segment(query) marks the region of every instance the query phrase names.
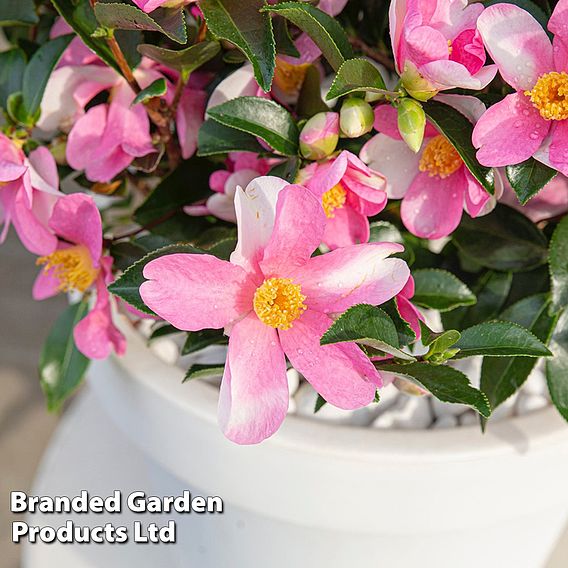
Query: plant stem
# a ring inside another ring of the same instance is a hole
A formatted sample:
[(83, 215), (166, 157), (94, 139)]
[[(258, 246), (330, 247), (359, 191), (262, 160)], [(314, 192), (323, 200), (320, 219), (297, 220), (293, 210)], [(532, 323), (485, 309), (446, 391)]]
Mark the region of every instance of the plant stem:
[(138, 83), (115, 37), (113, 35), (107, 38), (107, 42), (120, 69), (124, 77), (136, 95), (140, 93), (142, 89)]

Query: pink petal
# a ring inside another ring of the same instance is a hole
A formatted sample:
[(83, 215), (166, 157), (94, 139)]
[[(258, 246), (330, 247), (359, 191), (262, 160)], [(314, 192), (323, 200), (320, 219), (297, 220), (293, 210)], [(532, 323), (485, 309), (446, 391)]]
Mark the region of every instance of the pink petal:
[(288, 385), (286, 375), (286, 363), (276, 330), (263, 324), (254, 314), (250, 314), (237, 323), (232, 330), (229, 342), (228, 356), (220, 391), (218, 415), (220, 425), (226, 437), (239, 444), (253, 444), (261, 442), (277, 431), (286, 416), (288, 405)]
[(316, 248), (321, 244), (326, 222), (326, 218), (320, 201), (307, 189), (301, 186), (289, 185), (279, 193), (276, 208), (274, 227), (271, 237), (264, 251), (264, 255), (259, 265), (266, 277), (282, 274), (291, 269), (302, 266), (306, 263)]
[(387, 183), (386, 189), (388, 197), (392, 199), (401, 199), (414, 179), (417, 172), (421, 154), (415, 153), (400, 139), (394, 139), (384, 134), (380, 133), (369, 140), (363, 147), (360, 153), (362, 160), (375, 170), (382, 172), (386, 179)]
[(466, 168), (464, 168), (464, 172), (466, 179), (466, 188), (464, 196), (465, 198), (465, 208), (467, 212), (471, 217), (475, 218), (483, 212), (486, 205), (491, 198), (491, 195), (486, 191)]
[(484, 103), (474, 96), (449, 94), (440, 94), (435, 97), (435, 100), (446, 104), (454, 108), (469, 119), (474, 124), (479, 120), (486, 110)]
[(328, 219), (326, 225), (323, 237), (323, 241), (331, 250), (359, 243), (367, 243), (370, 236), (369, 222), (366, 216), (360, 213), (348, 204), (333, 211), (333, 217)]
[(225, 170), (217, 170), (210, 175), (209, 181), (210, 189), (215, 192), (224, 193), (225, 191), (225, 184), (230, 176), (232, 172)]
[(447, 59), (449, 55), (449, 49), (446, 37), (440, 31), (428, 26), (419, 26), (411, 29), (406, 28), (404, 38), (406, 43), (405, 48), (405, 56), (410, 60), (418, 67), (431, 61)]
[(539, 76), (553, 70), (553, 55), (551, 42), (542, 26), (526, 11), (512, 4), (503, 3), (491, 6), (484, 10), (478, 20), (478, 27), (488, 52), (497, 65), (504, 80), (519, 91), (529, 90), (533, 87)]
[(59, 292), (60, 281), (52, 275), (52, 271), (47, 271), (41, 270), (38, 274), (35, 280), (32, 291), (32, 296), (34, 300), (39, 301), (52, 297), (58, 294)]
[(280, 178), (270, 176), (258, 177), (250, 183), (245, 190), (239, 189), (235, 196), (235, 206), (238, 230), (238, 241), (237, 246), (231, 257), (231, 262), (239, 265), (249, 272), (255, 272), (259, 271), (258, 263), (261, 259), (266, 246), (272, 234), (274, 223), (278, 193), (289, 184)]
[(548, 132), (550, 123), (541, 117), (539, 112), (524, 94), (518, 93), (507, 96), (501, 101), (490, 107), (477, 123), (473, 131), (472, 140), (475, 147), (479, 149), (477, 153), (477, 158), (483, 165), (496, 167), (517, 164), (531, 157), (538, 149)]
[(318, 7), (321, 10), (332, 16), (336, 16), (343, 10), (346, 5), (348, 0), (320, 0)]
[(223, 328), (252, 309), (252, 300), (255, 287), (241, 267), (205, 254), (172, 254), (152, 260), (144, 267), (143, 274), (147, 281), (140, 286), (140, 294), (146, 305), (161, 317), (180, 329), (190, 331), (196, 331), (208, 328)]
[(207, 201), (207, 209), (209, 213), (220, 219), (235, 223), (236, 221), (236, 217), (234, 199), (225, 194), (215, 193)]
[(45, 147), (40, 147), (30, 153), (29, 160), (31, 167), (30, 173), (32, 186), (37, 189), (53, 193), (58, 193), (59, 181), (59, 177), (57, 169), (57, 165), (53, 156), (49, 150)]
[(550, 161), (553, 167), (565, 175), (568, 175), (568, 120), (561, 121), (557, 121), (551, 132), (551, 141), (549, 153)]
[(255, 80), (252, 65), (246, 64), (235, 71), (220, 82), (215, 88), (207, 104), (207, 109), (212, 108), (233, 99), (244, 96), (256, 96), (259, 89), (258, 85)]
[[(552, 14), (548, 23), (548, 28), (556, 37), (554, 38), (568, 44), (568, 0), (559, 0)], [(564, 67), (556, 67), (560, 71)]]
[(190, 158), (195, 152), (197, 148), (197, 138), (199, 129), (203, 121), (207, 96), (204, 91), (186, 89), (181, 97), (176, 118), (176, 122), (180, 144), (182, 151), (182, 157), (186, 159)]
[(410, 326), (418, 339), (421, 335), (420, 321), (423, 321), (423, 317), (418, 310), (412, 303), (410, 300), (399, 294), (396, 298), (396, 302), (398, 310), (401, 316)]
[(409, 231), (418, 237), (432, 239), (440, 238), (451, 234), (459, 224), (462, 215), (466, 185), (465, 175), (462, 169), (444, 179), (437, 176), (431, 177), (426, 173), (419, 173), (402, 201), (401, 208), (401, 217), (404, 224)]
[(365, 303), (379, 305), (394, 297), (404, 288), (410, 274), (408, 267), (401, 259), (386, 257), (403, 250), (403, 246), (395, 243), (370, 243), (368, 244), (347, 246), (322, 255), (311, 258), (306, 265), (293, 272), (290, 277), (300, 284), (309, 308), (327, 313), (341, 312), (358, 303)]
[(494, 65), (483, 67), (477, 74), (472, 75), (465, 66), (460, 63), (449, 60), (440, 60), (427, 63), (419, 68), (421, 73), (436, 89), (442, 90), (445, 89), (460, 88), (476, 90), (480, 90), (486, 87), (493, 79), (497, 72), (497, 67)]
[(321, 198), (324, 193), (339, 183), (345, 175), (348, 165), (347, 152), (341, 152), (337, 158), (325, 162), (318, 166), (313, 177), (308, 181), (306, 185), (316, 196)]
[(558, 36), (556, 36), (553, 41), (553, 49), (555, 68), (558, 69), (568, 69), (568, 39), (565, 41), (560, 40)]
[(80, 193), (62, 196), (55, 205), (49, 224), (50, 228), (61, 238), (71, 243), (85, 246), (89, 251), (94, 266), (98, 266), (102, 255), (102, 223), (100, 214), (94, 201), (90, 196)]
[(332, 323), (332, 319), (324, 314), (308, 310), (287, 330), (279, 332), (282, 348), (295, 369), (302, 373), (318, 393), (328, 402), (342, 409), (356, 409), (367, 405), (373, 400), (377, 387), (382, 386), (380, 375), (358, 346), (350, 343), (320, 346), (320, 339)]
[(375, 116), (374, 129), (383, 134), (391, 138), (398, 140), (403, 140), (398, 129), (398, 125), (397, 110), (389, 104), (375, 106), (374, 112)]
[(100, 144), (107, 122), (107, 105), (100, 104), (92, 108), (82, 117), (76, 122), (68, 137), (66, 152), (67, 161), (72, 168), (76, 170), (83, 170), (90, 164), (101, 159), (101, 149)]

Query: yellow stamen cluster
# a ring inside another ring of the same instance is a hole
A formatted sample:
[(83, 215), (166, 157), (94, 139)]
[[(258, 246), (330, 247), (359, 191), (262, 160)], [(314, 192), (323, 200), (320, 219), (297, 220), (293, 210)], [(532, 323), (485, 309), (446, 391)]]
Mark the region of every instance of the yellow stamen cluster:
[(453, 48), (451, 40), (447, 40), (448, 50), (449, 54), (451, 55), (453, 51)]
[(307, 308), (303, 302), (306, 298), (301, 292), (301, 286), (293, 283), (292, 279), (286, 278), (271, 278), (264, 281), (262, 285), (256, 289), (253, 301), (253, 305), (255, 313), (262, 322), (271, 327), (284, 330), (288, 329), (292, 326), (292, 322), (299, 318)]
[(423, 152), (419, 162), (419, 170), (423, 172), (427, 172), (430, 177), (437, 176), (441, 178), (445, 178), (456, 172), (463, 163), (458, 153), (449, 141), (443, 135), (439, 135), (430, 140)]
[(289, 95), (294, 95), (298, 93), (304, 81), (309, 64), (292, 64), (277, 56), (274, 77), (274, 83), (280, 90)]
[(334, 210), (342, 208), (345, 205), (347, 193), (341, 184), (337, 184), (322, 195), (322, 205), (327, 218), (334, 218), (335, 216)]
[(36, 263), (43, 266), (46, 273), (48, 272), (60, 282), (59, 289), (62, 292), (76, 291), (83, 292), (91, 286), (97, 277), (99, 270), (94, 268), (90, 256), (89, 252), (85, 246), (81, 245), (76, 245), (65, 249), (58, 250), (49, 255), (38, 258)]
[(529, 97), (534, 107), (538, 109), (542, 117), (547, 120), (563, 120), (568, 119), (568, 73), (564, 72), (552, 72), (541, 75), (531, 91), (525, 91), (524, 94)]

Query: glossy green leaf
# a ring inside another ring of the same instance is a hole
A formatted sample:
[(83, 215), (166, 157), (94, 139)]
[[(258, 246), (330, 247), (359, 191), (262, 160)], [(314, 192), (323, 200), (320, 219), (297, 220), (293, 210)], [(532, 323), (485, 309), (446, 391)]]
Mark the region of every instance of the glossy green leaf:
[(568, 216), (563, 218), (556, 228), (553, 235), (550, 243), (549, 260), (549, 266), (551, 279), (552, 301), (552, 311), (559, 311), (568, 305)]
[(39, 20), (34, 2), (33, 0), (2, 0), (0, 3), (0, 27), (5, 26), (14, 26), (19, 25), (30, 26), (38, 24)]
[(114, 58), (113, 54), (104, 37), (94, 37), (93, 35), (99, 26), (90, 2), (90, 0), (51, 0), (52, 4), (63, 18), (80, 37), (83, 42), (110, 66), (120, 73), (120, 69)]
[[(483, 361), (480, 387), (486, 393), (493, 409), (496, 408), (511, 396), (522, 386), (536, 364), (538, 359), (534, 357), (486, 357)], [(555, 326), (556, 316), (550, 316), (548, 312), (549, 299), (546, 295), (542, 294), (528, 297), (518, 302), (509, 308), (501, 315), (501, 319), (519, 324), (531, 331), (540, 340), (546, 345)]]
[(212, 119), (225, 126), (239, 130), (258, 137), (263, 140), (278, 152), (285, 155), (296, 155), (298, 151), (299, 130), (291, 114), (284, 108), (273, 101), (258, 97), (239, 97), (212, 108), (208, 109), (208, 114)]
[(222, 330), (212, 330), (209, 329), (196, 332), (189, 332), (182, 348), (181, 355), (184, 356), (193, 353), (211, 345), (218, 344), (222, 344), (227, 342), (228, 338), (224, 335)]
[(131, 104), (131, 106), (141, 103), (143, 103), (151, 99), (156, 97), (160, 97), (165, 95), (167, 91), (167, 84), (165, 78), (159, 78), (144, 89), (136, 96)]
[(515, 323), (504, 321), (491, 321), (482, 323), (466, 329), (461, 332), (461, 337), (455, 346), (461, 350), (455, 357), (457, 359), (480, 355), (488, 357), (524, 356), (529, 357), (546, 357), (552, 355), (547, 347), (531, 332), (524, 327)]
[(212, 365), (194, 364), (187, 371), (182, 383), (192, 380), (196, 379), (209, 378), (222, 378), (224, 371), (224, 365)]
[(8, 115), (15, 123), (20, 124), (30, 129), (36, 123), (39, 118), (39, 109), (34, 116), (30, 115), (25, 107), (22, 92), (17, 92), (9, 95), (6, 102), (6, 110)]
[(327, 112), (330, 110), (321, 98), (321, 81), (320, 72), (316, 66), (310, 65), (306, 71), (305, 77), (300, 90), (296, 111), (299, 117), (310, 118), (320, 112)]
[(39, 366), (40, 382), (46, 398), (48, 409), (52, 411), (57, 411), (65, 400), (71, 395), (83, 379), (89, 364), (90, 360), (78, 351), (73, 338), (73, 329), (87, 313), (88, 307), (86, 300), (78, 303), (68, 306), (58, 319), (49, 334), (40, 356)]
[(390, 317), (394, 324), (396, 329), (400, 345), (409, 345), (416, 340), (416, 334), (410, 326), (407, 321), (402, 318), (395, 300), (393, 299), (381, 306), (381, 309)]
[(444, 270), (436, 269), (421, 269), (413, 272), (413, 276), (415, 283), (415, 294), (412, 301), (418, 305), (428, 308), (436, 309), (442, 311), (448, 311), (456, 308), (460, 306), (465, 306), (475, 304), (476, 298), (466, 285), (451, 273)]
[(568, 421), (568, 310), (564, 310), (559, 318), (551, 338), (550, 346), (553, 356), (547, 361), (546, 366), (547, 382), (552, 401), (555, 406), (564, 419)]
[(282, 2), (275, 5), (265, 6), (262, 10), (282, 16), (291, 22), (311, 37), (331, 66), (337, 71), (346, 60), (353, 58), (353, 51), (348, 38), (340, 24), (332, 17), (307, 2)]
[(472, 143), (473, 124), (462, 114), (452, 107), (440, 102), (431, 100), (422, 104), (423, 108), (429, 120), (450, 142), (454, 147), (471, 173), (488, 193), (494, 194), (494, 186), (493, 173), (492, 169), (481, 165), (476, 158), (476, 150)]
[(67, 35), (60, 36), (42, 45), (35, 53), (28, 64), (23, 75), (22, 87), (23, 99), (24, 105), (29, 115), (33, 116), (39, 109), (48, 80), (51, 74), (65, 50), (75, 36), (72, 33)]
[(275, 16), (272, 21), (275, 41), (276, 51), (278, 54), (285, 55), (296, 58), (299, 58), (301, 55), (295, 45), (290, 33), (287, 20), (282, 17)]
[(379, 369), (397, 374), (425, 389), (442, 402), (463, 404), (469, 406), (484, 417), (489, 417), (491, 413), (491, 408), (486, 396), (479, 390), (472, 387), (466, 375), (454, 368), (444, 365), (434, 365), (427, 363), (414, 363), (402, 365), (381, 365)]
[(11, 49), (0, 53), (0, 107), (6, 108), (8, 98), (12, 93), (21, 92), (23, 77), (26, 65), (26, 60), (25, 53), (20, 49)]
[(450, 347), (451, 349), (459, 339), (461, 335), (457, 330), (448, 330), (440, 332), (435, 332), (428, 327), (423, 321), (420, 321), (421, 335), (421, 341), (423, 345), (429, 347), (429, 350), (425, 358), (430, 358), (434, 355), (445, 353)]
[(501, 271), (524, 271), (532, 269), (545, 263), (548, 255), (547, 240), (543, 233), (526, 217), (512, 208), (502, 205), (498, 205), (491, 214), (474, 219), (464, 216), (459, 227), (452, 235), (454, 242), (464, 255), (482, 266)]
[(275, 44), (271, 20), (268, 14), (261, 13), (261, 9), (265, 4), (264, 0), (205, 0), (201, 0), (199, 6), (205, 18), (208, 28), (216, 38), (230, 41), (243, 52), (252, 64), (257, 82), (265, 92), (269, 92), (271, 85), (275, 67)]
[(556, 176), (557, 171), (532, 158), (529, 159), (519, 164), (506, 167), (506, 174), (510, 184), (515, 192), (520, 203), (524, 205), (533, 197), (550, 181)]
[(371, 92), (381, 94), (388, 92), (382, 76), (377, 68), (370, 61), (363, 59), (349, 59), (342, 64), (337, 73), (326, 97), (329, 100), (355, 92)]
[(321, 338), (321, 345), (326, 345), (347, 342), (354, 342), (392, 355), (397, 358), (409, 361), (414, 361), (415, 357), (400, 350), (397, 330), (391, 318), (380, 308), (364, 304), (359, 304), (349, 309), (336, 320)]
[(143, 302), (139, 292), (139, 288), (144, 281), (143, 270), (146, 264), (157, 258), (171, 254), (183, 253), (192, 254), (200, 254), (204, 252), (188, 244), (174, 244), (159, 249), (150, 253), (131, 266), (117, 279), (108, 287), (110, 292), (119, 297), (138, 310), (146, 314), (155, 315)]
[(219, 53), (221, 48), (219, 42), (215, 41), (203, 41), (185, 49), (177, 51), (164, 48), (149, 44), (143, 44), (138, 46), (139, 53), (151, 59), (183, 73), (185, 78), (192, 72), (200, 67), (212, 59)]
[(155, 31), (162, 33), (172, 40), (182, 44), (187, 43), (187, 33), (183, 8), (159, 8), (148, 14), (135, 6), (116, 2), (99, 2), (95, 3), (94, 10), (97, 20), (101, 26), (111, 29)]
[(291, 184), (295, 183), (296, 178), (301, 164), (301, 161), (299, 157), (292, 157), (288, 159), (275, 166), (269, 171), (268, 175), (279, 177), (285, 180)]
[(260, 153), (265, 151), (254, 136), (241, 131), (220, 124), (214, 120), (208, 119), (201, 125), (198, 135), (198, 150), (197, 155), (201, 157), (227, 153), (232, 152), (249, 152)]

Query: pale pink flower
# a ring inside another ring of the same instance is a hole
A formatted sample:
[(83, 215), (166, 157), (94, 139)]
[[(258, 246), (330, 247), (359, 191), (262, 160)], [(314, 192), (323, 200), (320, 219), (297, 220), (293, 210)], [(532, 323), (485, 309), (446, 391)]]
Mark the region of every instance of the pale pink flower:
[(134, 4), (144, 11), (144, 12), (149, 13), (161, 7), (166, 8), (174, 8), (179, 7), (197, 0), (133, 0)]
[(416, 335), (417, 339), (421, 337), (420, 321), (424, 321), (424, 318), (420, 312), (411, 301), (415, 293), (415, 283), (413, 277), (409, 276), (407, 283), (395, 299), (396, 304), (401, 317), (407, 322)]
[(238, 187), (246, 187), (254, 179), (265, 175), (269, 172), (272, 160), (259, 157), (255, 154), (248, 152), (236, 152), (230, 154), (226, 162), (227, 169), (214, 171), (209, 179), (210, 189), (215, 192), (212, 196), (208, 198), (204, 205), (193, 205), (187, 206), (183, 209), (187, 214), (195, 216), (212, 215), (220, 219), (231, 222), (236, 222), (235, 201), (235, 195)]
[(56, 239), (47, 226), (48, 221), (56, 201), (61, 195), (58, 189), (59, 181), (55, 159), (44, 146), (32, 151), (27, 159), (23, 151), (4, 135), (0, 133), (0, 223), (3, 227), (0, 236), (0, 243), (5, 241), (10, 225), (13, 225), (23, 245), (33, 254), (45, 254), (55, 245)]
[[(407, 229), (418, 237), (433, 239), (444, 237), (452, 233), (458, 227), (464, 209), (472, 218), (488, 213), (495, 206), (495, 199), (490, 196), (469, 171), (450, 142), (431, 125), (427, 124), (422, 148), (416, 154), (410, 150), (398, 132), (396, 110), (389, 105), (383, 105), (376, 108), (375, 128), (380, 132), (364, 145), (360, 155), (363, 161), (386, 176), (388, 197), (394, 199), (402, 199), (401, 218)], [(474, 123), (484, 110), (484, 105), (476, 98), (457, 95), (443, 95), (439, 100), (458, 109)], [(502, 190), (500, 176), (495, 172), (495, 192), (498, 197)]]
[(82, 293), (89, 291), (96, 292), (96, 300), (88, 315), (74, 327), (74, 340), (79, 351), (91, 359), (105, 359), (114, 349), (118, 355), (125, 353), (126, 340), (112, 322), (111, 299), (107, 287), (113, 280), (111, 268), (113, 261), (112, 257), (103, 254), (103, 233), (101, 216), (92, 198), (84, 194), (78, 193), (61, 197), (56, 204), (48, 226), (59, 239), (51, 251), (38, 259), (38, 264), (45, 266), (36, 279), (33, 290), (34, 299), (41, 300), (51, 297), (60, 292), (76, 291)]
[(339, 155), (325, 162), (311, 164), (300, 173), (300, 179), (305, 180), (304, 183), (321, 202), (326, 216), (326, 224), (323, 241), (330, 249), (369, 242), (369, 223), (368, 218), (377, 215), (387, 205), (386, 180), (382, 174), (371, 169), (352, 153), (344, 150)]
[(278, 429), (286, 414), (288, 405), (288, 388), (286, 376), (286, 356), (293, 365), (329, 403), (344, 409), (360, 408), (372, 401), (376, 390), (382, 383), (380, 375), (357, 345), (350, 343), (320, 346), (320, 338), (333, 322), (331, 316), (361, 302), (378, 305), (395, 296), (404, 286), (410, 273), (403, 260), (386, 257), (403, 249), (399, 244), (377, 243), (350, 246), (320, 256), (310, 257), (321, 241), (325, 230), (326, 218), (320, 203), (309, 190), (301, 186), (291, 186), (279, 178), (263, 177), (253, 181), (245, 190), (237, 189), (238, 244), (228, 263), (208, 254), (173, 254), (153, 260), (144, 267), (144, 276), (149, 280), (141, 285), (140, 293), (145, 303), (156, 313), (179, 329), (193, 331), (209, 328), (224, 328), (230, 339), (219, 403), (219, 421), (226, 436), (239, 444), (259, 443)]
[(479, 30), (488, 51), (498, 66), (503, 79), (515, 89), (516, 93), (508, 95), (500, 102), (490, 107), (476, 125), (473, 135), (473, 143), (478, 149), (477, 158), (482, 164), (492, 166), (505, 166), (523, 162), (531, 156), (568, 176), (568, 0), (560, 0), (549, 21), (548, 28), (555, 36), (552, 44), (544, 29), (529, 13), (512, 4), (498, 4), (487, 8), (478, 20)]
[(504, 184), (504, 191), (500, 201), (518, 210), (535, 223), (563, 215), (568, 212), (568, 179), (561, 174), (558, 174), (535, 196), (528, 201), (525, 205), (521, 205), (514, 191), (506, 180)]
[(497, 70), (494, 65), (484, 66), (486, 57), (482, 42), (476, 27), (477, 21), (484, 8), (481, 3), (468, 4), (468, 0), (392, 0), (389, 15), (391, 37), (397, 70), (402, 77), (404, 86), (417, 98), (426, 99), (440, 91), (458, 87), (478, 90), (484, 88), (494, 77)]

